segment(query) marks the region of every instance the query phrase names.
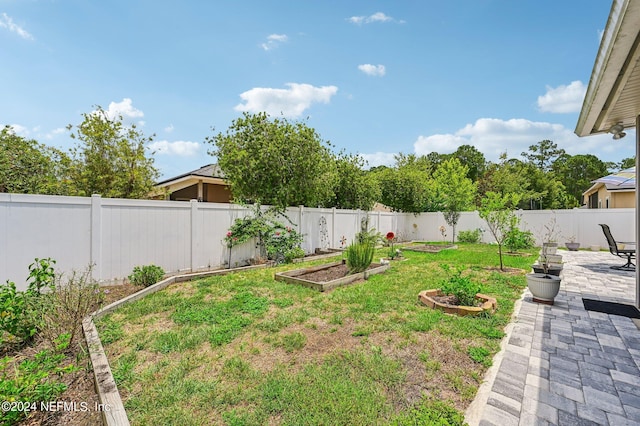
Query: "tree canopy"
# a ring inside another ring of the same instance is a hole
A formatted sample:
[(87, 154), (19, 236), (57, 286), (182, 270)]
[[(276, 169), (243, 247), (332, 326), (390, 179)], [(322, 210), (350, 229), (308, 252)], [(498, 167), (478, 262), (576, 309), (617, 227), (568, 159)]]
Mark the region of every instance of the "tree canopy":
[(317, 132), (304, 122), (291, 122), (286, 119), (272, 119), (265, 113), (252, 114), (244, 113), (242, 117), (234, 120), (226, 132), (207, 137), (205, 141), (216, 147), (208, 153), (215, 156), (230, 185), (234, 200), (258, 202), (280, 208), (298, 205), (315, 206), (327, 206), (334, 195), (335, 166), (328, 143), (321, 140)]
[(60, 150), (41, 144), (34, 140), (18, 136), (10, 126), (5, 126), (0, 132), (0, 192), (44, 194), (63, 194), (68, 192), (69, 181), (66, 172), (69, 162), (68, 156)]
[(147, 198), (159, 174), (154, 165), (154, 158), (147, 156), (146, 145), (153, 140), (153, 136), (147, 138), (135, 125), (125, 126), (122, 116), (111, 118), (99, 105), (95, 111), (83, 115), (84, 119), (74, 130), (72, 125), (67, 126), (72, 138), (80, 142), (71, 151), (72, 160), (68, 171), (73, 182), (72, 195), (89, 196), (93, 194), (100, 194), (105, 197), (118, 198)]

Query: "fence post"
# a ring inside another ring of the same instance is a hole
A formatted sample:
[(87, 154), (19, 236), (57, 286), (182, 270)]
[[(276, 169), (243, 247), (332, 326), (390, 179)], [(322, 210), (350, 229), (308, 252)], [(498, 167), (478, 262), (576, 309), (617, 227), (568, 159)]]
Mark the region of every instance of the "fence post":
[(197, 268), (196, 261), (196, 256), (197, 250), (196, 243), (198, 235), (197, 222), (197, 217), (198, 201), (193, 198), (190, 202), (191, 211), (190, 220), (191, 235), (190, 252), (190, 262), (191, 272), (195, 272)]
[(102, 246), (101, 235), (102, 231), (101, 222), (101, 194), (92, 194), (91, 199), (91, 206), (90, 213), (91, 217), (90, 222), (90, 265), (92, 265), (92, 279), (95, 281), (100, 281), (103, 279), (102, 274), (102, 255), (101, 250)]
[(335, 232), (336, 224), (336, 209), (334, 206), (332, 209), (332, 222), (331, 239), (331, 243), (330, 247), (334, 248), (338, 247), (337, 245)]

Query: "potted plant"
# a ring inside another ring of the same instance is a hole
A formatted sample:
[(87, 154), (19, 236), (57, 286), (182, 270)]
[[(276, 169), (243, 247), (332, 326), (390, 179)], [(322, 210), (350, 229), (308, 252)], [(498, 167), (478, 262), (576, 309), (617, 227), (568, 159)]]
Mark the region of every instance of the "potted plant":
[(555, 296), (559, 293), (561, 279), (559, 275), (562, 269), (562, 256), (556, 253), (557, 246), (556, 239), (558, 235), (555, 218), (552, 218), (550, 222), (544, 228), (543, 244), (540, 252), (540, 256), (537, 265), (533, 265), (534, 272), (526, 275), (527, 284), (529, 289), (533, 296), (533, 301), (539, 303), (553, 305)]
[[(562, 267), (552, 269), (548, 258), (547, 247), (543, 246), (541, 253), (539, 265), (534, 265), (534, 273), (526, 274), (526, 279), (528, 287), (533, 296), (533, 301), (539, 303), (553, 305), (555, 296), (559, 293), (561, 279), (559, 275)], [(541, 270), (541, 272), (536, 272), (537, 270)], [(557, 270), (557, 275), (555, 274)]]
[(576, 236), (572, 235), (568, 237), (568, 241), (566, 242), (565, 243), (566, 248), (570, 251), (578, 251), (579, 247), (580, 247), (580, 243), (575, 241), (575, 237)]

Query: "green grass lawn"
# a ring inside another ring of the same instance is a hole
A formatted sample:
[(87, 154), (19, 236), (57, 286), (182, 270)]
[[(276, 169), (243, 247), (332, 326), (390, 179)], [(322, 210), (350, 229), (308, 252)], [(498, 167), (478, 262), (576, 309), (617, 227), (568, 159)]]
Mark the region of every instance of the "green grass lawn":
[[(406, 252), (404, 261), (393, 262), (389, 271), (364, 281), (323, 293), (273, 280), (276, 271), (327, 262), (327, 260), (238, 273), (177, 284), (124, 307), (98, 321), (98, 328), (132, 425), (322, 425), (380, 425), (463, 424), (462, 412), (472, 401), (504, 333), (515, 303), (526, 285), (524, 275), (536, 257), (505, 256), (505, 266), (523, 271), (498, 272), (497, 246), (458, 244), (458, 250), (445, 250), (437, 254)], [(437, 287), (446, 276), (440, 264), (460, 266), (481, 285), (482, 292), (497, 298), (498, 308), (493, 316), (471, 318), (448, 316), (417, 303), (418, 291)], [(382, 249), (374, 259), (385, 256)]]

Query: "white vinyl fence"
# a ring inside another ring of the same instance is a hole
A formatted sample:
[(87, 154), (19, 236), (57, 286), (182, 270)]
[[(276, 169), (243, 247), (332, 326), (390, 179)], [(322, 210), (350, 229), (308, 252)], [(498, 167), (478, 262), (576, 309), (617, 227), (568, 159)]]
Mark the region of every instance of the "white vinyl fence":
[[(135, 266), (154, 264), (161, 266), (168, 274), (224, 268), (230, 255), (223, 238), (235, 219), (249, 214), (250, 210), (233, 204), (140, 200), (109, 199), (99, 197), (72, 197), (0, 193), (0, 282), (14, 281), (19, 289), (25, 289), (29, 265), (36, 258), (54, 258), (57, 272), (81, 271), (93, 264), (93, 278), (104, 283), (119, 282), (128, 276)], [(438, 228), (445, 224), (449, 240), (452, 232), (446, 224), (441, 213), (410, 214), (298, 207), (286, 209), (288, 219), (280, 218), (282, 222), (295, 228), (304, 235), (303, 249), (310, 254), (317, 248), (339, 248), (350, 243), (360, 229), (362, 221), (368, 219), (369, 226), (384, 234), (392, 230), (402, 240), (416, 240), (437, 241), (443, 239)], [(596, 244), (606, 248), (606, 242), (598, 223), (610, 224), (614, 237), (622, 241), (633, 241), (635, 233), (635, 209), (584, 210), (575, 209), (556, 211), (517, 211), (522, 219), (522, 228), (531, 230), (540, 243), (544, 226), (554, 217), (563, 238), (573, 234), (584, 248)], [(248, 243), (232, 249), (231, 266), (242, 265), (255, 254), (255, 244)], [(466, 212), (461, 215), (456, 231), (488, 228), (475, 212)], [(489, 233), (484, 231), (483, 242), (492, 242)]]

